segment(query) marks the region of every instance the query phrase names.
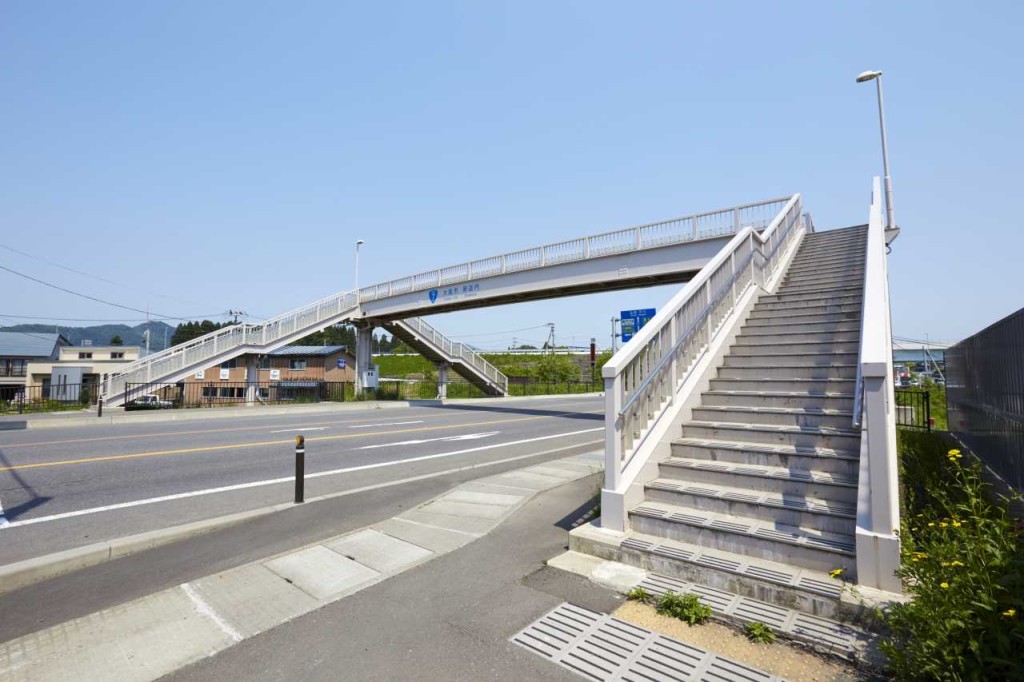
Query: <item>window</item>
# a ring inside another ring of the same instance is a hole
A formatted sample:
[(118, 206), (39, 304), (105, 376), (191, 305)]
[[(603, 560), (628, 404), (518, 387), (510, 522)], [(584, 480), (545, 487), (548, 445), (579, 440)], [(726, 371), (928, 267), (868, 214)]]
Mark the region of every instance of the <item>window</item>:
[(307, 370), (307, 358), (302, 357), (300, 358), (294, 358), (290, 360), (290, 370)]
[(93, 355), (92, 352), (79, 352), (78, 354), (78, 358), (81, 359), (92, 359)]
[(111, 352), (111, 359), (114, 360), (120, 359), (124, 359), (124, 352)]
[(260, 356), (258, 364), (258, 368), (262, 370), (270, 369), (271, 365), (271, 360), (269, 356)]
[(221, 363), (220, 368), (223, 369), (235, 369), (237, 365), (237, 359), (234, 358)]

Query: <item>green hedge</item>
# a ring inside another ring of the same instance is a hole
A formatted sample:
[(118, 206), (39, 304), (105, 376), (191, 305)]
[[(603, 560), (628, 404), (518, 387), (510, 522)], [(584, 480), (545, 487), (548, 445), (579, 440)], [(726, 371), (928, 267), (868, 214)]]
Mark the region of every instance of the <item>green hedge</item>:
[(884, 616), (890, 632), (880, 647), (889, 659), (893, 677), (902, 680), (1024, 680), (1024, 537), (1018, 524), (1008, 514), (1008, 500), (994, 499), (989, 488), (981, 481), (979, 464), (964, 458), (958, 450), (948, 448), (941, 434), (899, 431), (902, 519), (900, 576), (913, 601), (894, 607)]

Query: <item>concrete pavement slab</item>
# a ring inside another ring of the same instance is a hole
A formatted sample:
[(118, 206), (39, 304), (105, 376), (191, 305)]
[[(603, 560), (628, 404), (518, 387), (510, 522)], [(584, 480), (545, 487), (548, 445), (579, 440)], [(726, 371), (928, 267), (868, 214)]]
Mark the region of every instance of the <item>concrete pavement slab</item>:
[(510, 472), (486, 479), (487, 481), (501, 485), (507, 485), (527, 489), (538, 492), (563, 484), (567, 481), (560, 477), (536, 474), (532, 473), (527, 470), (523, 470), (515, 472)]
[(566, 470), (561, 468), (546, 466), (534, 466), (528, 468), (523, 472), (529, 474), (549, 476), (567, 481), (572, 480), (581, 476), (586, 475), (583, 471), (576, 472)]
[(463, 546), (476, 539), (476, 535), (428, 525), (397, 517), (375, 524), (372, 528), (386, 534), (425, 548), (439, 554), (448, 552)]
[(514, 495), (491, 492), (477, 491), (473, 491), (461, 489), (457, 489), (444, 496), (445, 500), (478, 504), (512, 506), (526, 499), (524, 495)]
[(499, 519), (510, 511), (510, 506), (500, 505), (460, 502), (451, 500), (446, 496), (419, 508), (422, 513), (449, 515), (459, 517), (490, 519)]
[(325, 600), (356, 589), (369, 583), (380, 577), (380, 573), (357, 562), (347, 558), (321, 545), (317, 545), (303, 550), (282, 556), (263, 563), (267, 568), (319, 600)]
[(365, 529), (324, 545), (330, 549), (359, 563), (383, 574), (391, 574), (408, 568), (434, 555), (431, 550), (372, 529)]
[(320, 605), (319, 601), (262, 565), (248, 564), (195, 581), (189, 584), (208, 605), (244, 637), (252, 636), (315, 609)]
[(214, 653), (234, 643), (236, 639), (215, 621), (199, 611), (195, 602), (181, 589), (171, 589), (10, 641), (0, 646), (0, 679), (13, 681), (122, 680), (152, 680)]
[(447, 529), (478, 536), (488, 532), (496, 525), (496, 521), (491, 519), (430, 513), (418, 510), (413, 510), (403, 514), (398, 517), (435, 527)]

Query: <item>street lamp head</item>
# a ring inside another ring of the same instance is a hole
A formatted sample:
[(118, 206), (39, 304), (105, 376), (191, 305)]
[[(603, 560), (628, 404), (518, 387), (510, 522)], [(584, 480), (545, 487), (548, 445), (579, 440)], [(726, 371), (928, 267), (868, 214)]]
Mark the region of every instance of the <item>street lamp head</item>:
[(361, 239), (360, 239), (356, 241), (356, 245), (357, 247), (362, 245), (365, 244), (365, 241)]
[(879, 70), (875, 71), (868, 70), (870, 71), (865, 71), (858, 75), (855, 82), (861, 83), (870, 81), (875, 79), (882, 75), (882, 71)]

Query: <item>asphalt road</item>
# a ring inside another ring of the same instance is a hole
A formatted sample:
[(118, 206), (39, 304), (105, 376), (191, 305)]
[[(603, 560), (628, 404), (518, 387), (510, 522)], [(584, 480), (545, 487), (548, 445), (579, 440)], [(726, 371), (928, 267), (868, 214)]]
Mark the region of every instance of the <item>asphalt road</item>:
[[(306, 437), (306, 498), (386, 485), (420, 476), (434, 476), (457, 468), (531, 456), (553, 459), (596, 447), (603, 436), (603, 403), (600, 397), (553, 399), (428, 406), (372, 411), (262, 416), (227, 419), (0, 432), (0, 565), (105, 540), (286, 502), (294, 496), (294, 437), (300, 433)], [(484, 468), (479, 475), (494, 473)]]

